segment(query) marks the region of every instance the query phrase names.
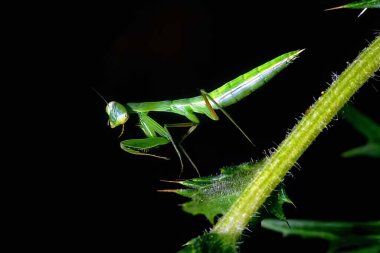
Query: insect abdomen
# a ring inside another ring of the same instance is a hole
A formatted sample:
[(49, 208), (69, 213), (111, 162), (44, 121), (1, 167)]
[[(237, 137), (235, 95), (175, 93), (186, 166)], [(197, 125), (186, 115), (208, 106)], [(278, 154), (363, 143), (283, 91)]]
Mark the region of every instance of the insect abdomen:
[(278, 73), (290, 64), (298, 55), (302, 50), (297, 50), (282, 55), (252, 70), (244, 74), (225, 84), (219, 88), (211, 92), (210, 95), (221, 107), (225, 107), (235, 103), (239, 101), (253, 92), (262, 86)]

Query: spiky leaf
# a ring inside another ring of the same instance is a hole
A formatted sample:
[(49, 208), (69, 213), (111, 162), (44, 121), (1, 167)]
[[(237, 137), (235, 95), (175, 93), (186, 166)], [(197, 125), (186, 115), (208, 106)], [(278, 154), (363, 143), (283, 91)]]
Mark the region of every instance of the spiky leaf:
[(283, 205), (286, 203), (295, 205), (293, 203), (287, 195), (284, 188), (282, 187), (279, 189), (274, 191), (270, 197), (266, 200), (265, 204), (269, 206), (268, 211), (271, 214), (275, 217), (279, 219), (279, 220), (286, 221), (286, 217), (283, 209)]
[(198, 253), (202, 252), (213, 253), (236, 253), (237, 251), (234, 246), (236, 242), (231, 242), (231, 241), (228, 235), (224, 235), (213, 233), (207, 233), (203, 235), (193, 239), (187, 243), (183, 249), (178, 252), (181, 253)]
[[(183, 210), (194, 215), (200, 214), (205, 215), (210, 222), (213, 223), (217, 215), (223, 215), (231, 206), (245, 188), (249, 182), (256, 174), (263, 162), (254, 163), (250, 162), (235, 166), (227, 167), (221, 169), (221, 174), (215, 176), (196, 178), (178, 182), (188, 188), (175, 190), (175, 192), (183, 196), (191, 198), (191, 200), (182, 205)], [(278, 188), (273, 192), (272, 196), (268, 198), (264, 205), (266, 210), (271, 214), (282, 220), (286, 219), (282, 207), (284, 203), (292, 203), (286, 194), (284, 188)]]

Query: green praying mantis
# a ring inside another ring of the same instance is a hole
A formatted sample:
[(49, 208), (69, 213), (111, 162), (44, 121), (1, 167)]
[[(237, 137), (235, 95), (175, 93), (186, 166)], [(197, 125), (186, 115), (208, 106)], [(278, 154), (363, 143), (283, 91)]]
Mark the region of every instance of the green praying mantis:
[[(128, 139), (120, 142), (121, 148), (130, 154), (151, 156), (157, 158), (168, 159), (167, 157), (159, 156), (148, 152), (150, 149), (171, 143), (178, 155), (181, 165), (181, 173), (183, 169), (183, 163), (180, 149), (195, 169), (199, 175), (198, 169), (186, 151), (182, 146), (183, 141), (196, 129), (200, 122), (196, 114), (203, 114), (213, 120), (218, 120), (219, 118), (215, 111), (220, 109), (253, 145), (250, 139), (223, 108), (236, 103), (262, 86), (278, 73), (290, 64), (303, 50), (297, 50), (286, 53), (271, 60), (228, 82), (220, 87), (209, 93), (201, 89), (201, 95), (190, 98), (152, 102), (128, 103), (124, 104), (114, 101), (107, 103), (106, 110), (109, 125), (112, 129), (118, 126), (122, 126), (122, 134), (124, 130), (124, 125), (133, 114), (137, 114), (139, 121), (138, 127), (142, 130), (146, 137), (141, 139)], [(163, 112), (179, 114), (185, 117), (189, 122), (173, 124), (166, 124), (162, 125), (149, 116), (149, 112)], [(183, 127), (189, 128), (187, 132), (177, 144), (173, 140), (168, 128)]]

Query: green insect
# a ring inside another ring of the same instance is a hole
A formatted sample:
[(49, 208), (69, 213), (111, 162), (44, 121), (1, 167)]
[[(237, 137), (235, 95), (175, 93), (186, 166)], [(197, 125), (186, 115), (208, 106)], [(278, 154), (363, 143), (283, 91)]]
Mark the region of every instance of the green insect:
[[(124, 131), (124, 125), (134, 113), (138, 116), (140, 124), (138, 125), (144, 133), (147, 138), (137, 139), (129, 139), (121, 141), (120, 145), (122, 149), (129, 153), (136, 155), (145, 155), (159, 158), (168, 159), (168, 158), (149, 153), (150, 149), (170, 143), (172, 143), (178, 155), (181, 165), (182, 171), (183, 165), (180, 149), (199, 174), (199, 171), (181, 144), (186, 138), (190, 134), (194, 131), (200, 122), (196, 114), (203, 114), (214, 120), (220, 119), (214, 110), (220, 109), (227, 116), (251, 143), (253, 144), (249, 138), (233, 120), (223, 108), (236, 103), (262, 86), (278, 73), (291, 63), (303, 50), (297, 50), (282, 55), (238, 77), (209, 93), (202, 90), (200, 96), (190, 98), (152, 102), (128, 103), (124, 104), (114, 101), (108, 103), (106, 107), (106, 112), (109, 118), (109, 124), (112, 129), (121, 125)], [(148, 115), (149, 112), (162, 112), (173, 113), (181, 115), (188, 119), (189, 123), (167, 124), (161, 125)], [(168, 129), (175, 127), (186, 127), (190, 129), (187, 132), (177, 144), (174, 142)]]

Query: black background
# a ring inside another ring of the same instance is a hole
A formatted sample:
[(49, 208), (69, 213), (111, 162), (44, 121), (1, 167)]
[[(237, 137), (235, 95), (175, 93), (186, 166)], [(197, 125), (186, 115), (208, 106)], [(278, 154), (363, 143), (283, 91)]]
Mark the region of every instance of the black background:
[[(189, 2), (159, 1), (153, 4), (129, 3), (125, 5), (90, 6), (75, 13), (78, 22), (70, 36), (77, 53), (72, 61), (77, 77), (71, 84), (75, 91), (84, 90), (79, 116), (77, 110), (71, 112), (80, 122), (74, 120), (77, 145), (73, 143), (77, 160), (68, 161), (71, 168), (61, 172), (63, 178), (68, 179), (61, 193), (66, 202), (62, 219), (66, 221), (63, 245), (79, 244), (81, 249), (99, 249), (103, 251), (122, 250), (129, 251), (132, 246), (144, 251), (152, 247), (161, 252), (174, 252), (189, 240), (211, 227), (203, 216), (192, 216), (181, 211), (180, 204), (187, 200), (173, 194), (156, 192), (175, 186), (159, 181), (178, 179), (180, 168), (176, 154), (170, 144), (154, 152), (172, 157), (169, 161), (127, 154), (119, 148), (119, 140), (142, 137), (134, 119), (127, 123), (124, 135), (118, 140), (120, 129), (110, 129), (106, 123), (105, 104), (90, 88), (95, 87), (108, 101), (141, 102), (190, 97), (199, 95), (199, 89), (210, 91), (239, 75), (285, 52), (306, 48), (301, 57), (261, 89), (238, 103), (229, 107), (228, 111), (253, 140), (257, 147), (253, 149), (235, 128), (221, 114), (221, 120), (216, 122), (200, 115), (201, 124), (196, 132), (190, 136), (184, 145), (200, 169), (202, 175), (216, 174), (221, 166), (238, 164), (253, 159), (260, 159), (272, 148), (277, 146), (301, 116), (333, 79), (333, 73), (339, 74), (375, 36), (379, 28), (379, 12), (371, 9), (358, 19), (359, 10), (341, 10), (324, 13), (324, 9), (346, 3), (345, 1), (309, 1), (301, 3), (262, 1), (248, 5), (239, 1), (223, 3), (214, 1), (193, 1)], [(368, 220), (379, 219), (380, 209), (378, 202), (378, 160), (366, 158), (342, 159), (341, 152), (364, 143), (365, 139), (342, 119), (331, 123), (299, 160), (301, 169), (293, 168), (285, 181), (289, 195), (298, 208), (286, 207), (287, 217), (292, 218), (331, 220)], [(295, 238), (283, 239), (281, 235), (256, 228), (253, 233), (246, 231), (241, 252), (275, 252), (279, 249), (295, 252), (324, 252), (328, 246), (325, 242)], [(350, 102), (379, 122), (379, 86), (374, 77)], [(184, 122), (184, 118), (174, 115), (151, 113), (152, 117), (162, 123)], [(187, 162), (182, 178), (196, 177), (196, 173)], [(176, 139), (186, 130), (173, 130)]]

